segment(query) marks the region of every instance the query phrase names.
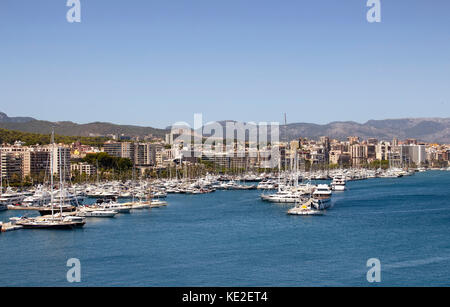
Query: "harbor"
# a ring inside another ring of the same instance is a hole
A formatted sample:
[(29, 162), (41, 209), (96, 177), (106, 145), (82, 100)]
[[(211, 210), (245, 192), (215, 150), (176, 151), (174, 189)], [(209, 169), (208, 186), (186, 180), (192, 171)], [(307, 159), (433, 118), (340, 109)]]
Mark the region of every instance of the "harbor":
[[(235, 176), (211, 175), (194, 179), (179, 179), (143, 181), (128, 181), (124, 183), (117, 181), (93, 184), (82, 184), (66, 185), (61, 177), (58, 190), (53, 190), (53, 184), (48, 188), (40, 185), (31, 190), (21, 191), (15, 191), (9, 188), (2, 195), (3, 209), (27, 213), (23, 215), (11, 217), (9, 221), (3, 221), (2, 231), (8, 231), (32, 228), (75, 228), (84, 226), (86, 218), (114, 217), (118, 214), (129, 213), (134, 210), (158, 208), (169, 204), (164, 200), (168, 194), (179, 194), (192, 195), (207, 194), (219, 191), (258, 191), (261, 201), (285, 204), (293, 206), (286, 213), (293, 215), (323, 215), (326, 210), (332, 207), (332, 193), (342, 193), (347, 190), (346, 184), (351, 181), (400, 178), (413, 175), (423, 169), (408, 170), (396, 168), (385, 170), (369, 170), (363, 169), (322, 171), (318, 172), (303, 172), (297, 171), (273, 173), (249, 174)], [(33, 212), (38, 212), (41, 217), (37, 218)], [(324, 180), (328, 183), (320, 183)]]
[[(73, 231), (41, 230), (14, 231), (0, 235), (2, 247), (0, 274), (9, 278), (1, 283), (7, 286), (22, 285), (68, 286), (65, 276), (65, 262), (72, 257), (79, 258), (83, 266), (83, 285), (94, 286), (134, 285), (139, 286), (224, 286), (231, 283), (240, 286), (364, 285), (366, 270), (365, 261), (370, 257), (379, 257), (387, 268), (383, 276), (385, 285), (446, 285), (449, 272), (448, 249), (445, 245), (447, 233), (447, 221), (450, 217), (449, 173), (442, 171), (427, 171), (404, 177), (348, 181), (344, 192), (334, 192), (331, 201), (333, 207), (322, 216), (295, 216), (286, 214), (294, 205), (261, 201), (261, 190), (223, 190), (197, 195), (191, 194), (169, 193), (165, 199), (169, 205), (159, 209), (135, 210), (112, 219), (90, 218), (84, 227)], [(0, 212), (0, 220), (6, 221), (17, 215), (17, 211), (8, 210)], [(87, 198), (86, 203), (95, 203), (97, 199)], [(39, 259), (39, 270), (35, 265), (34, 259)]]

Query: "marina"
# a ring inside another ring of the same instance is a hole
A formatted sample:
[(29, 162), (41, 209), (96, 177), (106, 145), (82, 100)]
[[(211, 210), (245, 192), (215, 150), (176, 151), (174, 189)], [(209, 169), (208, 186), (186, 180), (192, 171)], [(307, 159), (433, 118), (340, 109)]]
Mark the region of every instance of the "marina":
[[(3, 204), (3, 210), (22, 211), (30, 212), (38, 211), (41, 218), (29, 214), (12, 217), (9, 221), (5, 221), (6, 229), (11, 230), (27, 229), (31, 228), (40, 229), (72, 229), (85, 226), (85, 218), (114, 217), (118, 214), (129, 213), (133, 210), (157, 208), (167, 206), (168, 202), (160, 199), (166, 198), (168, 194), (179, 194), (192, 195), (207, 194), (217, 191), (258, 191), (262, 201), (294, 206), (286, 212), (290, 215), (323, 215), (324, 211), (332, 207), (332, 192), (345, 192), (347, 181), (380, 178), (399, 178), (413, 175), (421, 170), (407, 170), (399, 168), (391, 168), (386, 170), (349, 169), (339, 169), (313, 172), (287, 171), (275, 173), (251, 174), (230, 176), (218, 175), (209, 175), (194, 179), (161, 179), (149, 181), (142, 181), (132, 180), (125, 182), (114, 181), (104, 183), (67, 185), (61, 176), (58, 189), (54, 191), (53, 176), (49, 176), (51, 180), (50, 189), (41, 184), (32, 190), (15, 191), (8, 187), (7, 192), (2, 194)], [(34, 190), (34, 195), (41, 195), (41, 200), (27, 201)], [(84, 204), (87, 197), (92, 201)], [(320, 182), (328, 179), (328, 183)], [(78, 218), (83, 221), (73, 221)]]
[[(131, 214), (118, 214), (112, 219), (89, 217), (84, 227), (69, 231), (51, 230), (23, 230), (4, 233), (0, 237), (2, 247), (0, 275), (10, 277), (1, 281), (2, 285), (32, 285), (65, 286), (65, 261), (72, 257), (79, 258), (83, 265), (83, 285), (91, 286), (120, 285), (176, 286), (235, 285), (242, 286), (365, 285), (365, 261), (371, 257), (379, 257), (387, 268), (383, 276), (383, 285), (446, 285), (450, 261), (447, 255), (450, 251), (444, 244), (447, 236), (447, 221), (450, 217), (449, 173), (444, 171), (428, 171), (405, 177), (347, 181), (347, 191), (333, 193), (331, 200), (332, 207), (319, 215), (309, 214), (298, 216), (286, 214), (296, 205), (265, 202), (260, 199), (261, 190), (224, 190), (198, 195), (173, 193), (166, 196), (167, 205), (159, 209), (131, 210)], [(0, 220), (7, 221), (19, 211), (8, 210), (0, 213)], [(40, 269), (36, 270), (33, 259), (40, 259)], [(87, 205), (96, 203), (96, 198), (86, 198)], [(131, 202), (132, 199), (123, 199), (121, 203)]]

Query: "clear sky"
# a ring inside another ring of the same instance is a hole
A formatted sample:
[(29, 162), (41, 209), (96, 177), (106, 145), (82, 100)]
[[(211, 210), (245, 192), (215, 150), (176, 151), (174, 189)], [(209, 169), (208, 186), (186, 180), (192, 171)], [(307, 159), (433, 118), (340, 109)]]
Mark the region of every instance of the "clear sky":
[(205, 121), (232, 119), (246, 121), (282, 121), (285, 111), (289, 122), (327, 123), (331, 121), (350, 120), (361, 122), (371, 119), (414, 117), (450, 117), (450, 0), (382, 0), (382, 23), (367, 23), (365, 0), (81, 0), (81, 23), (67, 23), (66, 18), (66, 0), (0, 0), (0, 110), (11, 116), (28, 116), (49, 120), (69, 120), (82, 123), (97, 121), (164, 127), (177, 121), (193, 122), (193, 113), (203, 113)]

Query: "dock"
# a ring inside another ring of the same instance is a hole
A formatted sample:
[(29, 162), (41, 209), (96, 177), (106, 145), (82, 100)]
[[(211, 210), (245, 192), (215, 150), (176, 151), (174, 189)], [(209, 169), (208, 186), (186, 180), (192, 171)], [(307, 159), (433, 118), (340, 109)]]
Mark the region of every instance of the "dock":
[(36, 211), (44, 209), (42, 207), (34, 206), (22, 206), (8, 205), (8, 210), (31, 210)]
[(1, 226), (1, 232), (7, 232), (21, 229), (24, 227), (22, 226), (13, 224), (10, 222), (6, 223), (4, 223), (0, 224)]

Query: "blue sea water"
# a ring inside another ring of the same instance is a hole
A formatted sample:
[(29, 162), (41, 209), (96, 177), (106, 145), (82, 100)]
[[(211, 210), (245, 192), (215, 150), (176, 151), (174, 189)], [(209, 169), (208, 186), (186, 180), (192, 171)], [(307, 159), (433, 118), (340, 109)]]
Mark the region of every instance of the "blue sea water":
[[(84, 228), (74, 231), (22, 230), (0, 234), (0, 286), (267, 286), (375, 286), (366, 280), (368, 258), (379, 258), (381, 265), (381, 286), (449, 286), (450, 280), (450, 172), (431, 171), (408, 177), (392, 179), (377, 179), (349, 182), (347, 191), (333, 194), (334, 207), (323, 216), (287, 216), (287, 205), (272, 204), (260, 201), (258, 191), (222, 191), (201, 195), (168, 195), (169, 207), (139, 211), (118, 216), (113, 219), (90, 219)], [(78, 258), (81, 263), (81, 284), (70, 284), (66, 279), (68, 258)], [(0, 213), (0, 220), (5, 221), (19, 212), (8, 211)]]

